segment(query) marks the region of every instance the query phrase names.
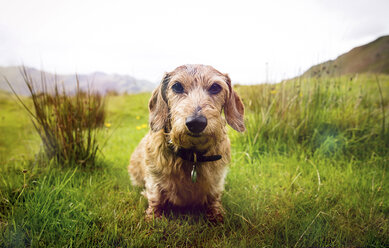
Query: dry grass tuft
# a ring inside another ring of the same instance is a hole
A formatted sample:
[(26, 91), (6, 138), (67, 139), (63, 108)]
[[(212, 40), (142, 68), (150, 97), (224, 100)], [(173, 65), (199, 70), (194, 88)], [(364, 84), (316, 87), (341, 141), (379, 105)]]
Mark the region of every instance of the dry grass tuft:
[(103, 127), (106, 115), (104, 98), (99, 93), (90, 91), (84, 92), (79, 87), (79, 82), (76, 76), (77, 86), (75, 93), (71, 94), (65, 91), (64, 84), (61, 88), (56, 80), (51, 88), (47, 82), (45, 74), (41, 74), (40, 88), (37, 85), (24, 67), (21, 67), (21, 73), (31, 95), (31, 99), (33, 104), (33, 108), (29, 107), (15, 92), (12, 87), (10, 82), (6, 81), (15, 94), (18, 100), (29, 113), (33, 124), (42, 141), (45, 153), (49, 159), (55, 159), (62, 164), (75, 164), (85, 166), (89, 164), (93, 165), (95, 161), (97, 152), (99, 148), (96, 137), (99, 127)]

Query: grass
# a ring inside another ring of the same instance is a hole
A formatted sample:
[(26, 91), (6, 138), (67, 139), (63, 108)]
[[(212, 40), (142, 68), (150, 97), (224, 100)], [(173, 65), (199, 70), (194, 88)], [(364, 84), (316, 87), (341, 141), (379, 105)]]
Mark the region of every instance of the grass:
[(388, 123), (383, 121), (383, 113), (387, 115), (389, 100), (389, 77), (379, 76), (382, 98), (374, 77), (360, 76), (356, 78), (334, 78), (318, 82), (312, 81), (292, 81), (284, 84), (257, 86), (241, 86), (237, 88), (246, 106), (247, 133), (239, 134), (229, 129), (232, 146), (232, 160), (222, 201), (227, 211), (224, 225), (212, 226), (201, 216), (171, 213), (166, 219), (148, 224), (143, 219), (147, 203), (139, 189), (131, 186), (126, 169), (131, 153), (148, 129), (143, 127), (148, 121), (147, 108), (148, 94), (112, 96), (108, 99), (106, 121), (112, 125), (104, 128), (100, 135), (109, 139), (94, 169), (88, 168), (63, 168), (36, 155), (40, 142), (24, 111), (6, 94), (0, 94), (0, 129), (2, 134), (0, 140), (0, 246), (8, 247), (33, 246), (58, 246), (175, 247), (307, 247), (311, 246), (328, 247), (387, 247), (389, 243), (388, 220), (389, 211), (388, 148)]
[[(22, 99), (17, 95), (9, 81), (5, 79), (21, 105), (27, 111), (34, 126), (42, 141), (43, 147), (43, 151), (49, 160), (56, 159), (59, 164), (77, 164), (85, 166), (94, 164), (97, 152), (99, 147), (96, 138), (98, 128), (104, 124), (105, 116), (105, 105), (103, 97), (99, 93), (90, 91), (84, 93), (79, 87), (79, 82), (76, 76), (77, 86), (74, 94), (66, 93), (64, 85), (60, 86), (56, 80), (52, 84), (48, 84), (45, 74), (42, 73), (40, 83), (36, 83), (28, 73), (26, 68), (22, 66), (21, 73), (31, 96), (33, 107), (26, 105)], [(53, 85), (53, 87), (48, 86)]]
[[(311, 79), (299, 79), (291, 82), (287, 82), (274, 86), (264, 85), (244, 87), (241, 94), (248, 107), (254, 114), (249, 116), (248, 133), (242, 141), (250, 144), (251, 149), (257, 152), (266, 150), (274, 152), (297, 149), (335, 156), (351, 155), (361, 157), (368, 156), (374, 151), (384, 154), (389, 143), (389, 136), (386, 130), (388, 125), (385, 121), (385, 111), (388, 107), (389, 91), (387, 84), (388, 77), (375, 78), (374, 76), (367, 76), (360, 78), (356, 77), (351, 80), (347, 77), (341, 78)], [(380, 80), (386, 82), (382, 89)], [(257, 97), (258, 92), (262, 93), (261, 97)]]

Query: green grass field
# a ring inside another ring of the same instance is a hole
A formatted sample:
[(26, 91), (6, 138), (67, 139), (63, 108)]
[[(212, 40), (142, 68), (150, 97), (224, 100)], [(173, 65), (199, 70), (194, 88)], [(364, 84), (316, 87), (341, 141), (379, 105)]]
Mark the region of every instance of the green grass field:
[(0, 95), (0, 247), (48, 246), (55, 247), (306, 247), (389, 247), (389, 181), (388, 177), (389, 161), (389, 77), (361, 75), (357, 77), (297, 80), (275, 85), (236, 86), (245, 104), (247, 132), (240, 134), (229, 128), (229, 133), (232, 143), (232, 160), (222, 200), (226, 213), (224, 224), (212, 226), (201, 215), (172, 213), (164, 219), (149, 223), (144, 221), (144, 212), (148, 203), (141, 193), (141, 189), (132, 186), (126, 169), (131, 154), (139, 141), (147, 132), (148, 113), (147, 104), (150, 94), (110, 96), (108, 100), (106, 125), (99, 133), (102, 152), (95, 167), (83, 168), (64, 166), (46, 160), (38, 154), (42, 148), (39, 138), (26, 113), (11, 96), (4, 93)]

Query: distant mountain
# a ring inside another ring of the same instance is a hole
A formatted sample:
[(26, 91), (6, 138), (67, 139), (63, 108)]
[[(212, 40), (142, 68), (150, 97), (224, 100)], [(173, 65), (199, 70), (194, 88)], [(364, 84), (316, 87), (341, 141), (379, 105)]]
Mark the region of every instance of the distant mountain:
[[(152, 91), (156, 85), (146, 80), (140, 80), (128, 75), (108, 74), (101, 72), (96, 72), (89, 74), (78, 74), (77, 76), (80, 84), (80, 88), (84, 90), (88, 89), (88, 85), (92, 89), (104, 94), (105, 93), (111, 91), (119, 93), (135, 93)], [(0, 67), (0, 90), (10, 91), (9, 87), (5, 81), (4, 77), (6, 77), (18, 94), (25, 95), (29, 95), (29, 92), (26, 86), (20, 71), (21, 67), (12, 66), (14, 67)], [(41, 76), (44, 74), (47, 80), (49, 87), (55, 80), (58, 82), (63, 82), (67, 91), (74, 91), (76, 86), (76, 75), (56, 75), (38, 70), (30, 67), (26, 67), (27, 72), (36, 83), (37, 87), (39, 87), (41, 82)]]
[(345, 74), (368, 73), (378, 73), (389, 74), (389, 36), (383, 36), (367, 44), (355, 48), (333, 60), (332, 60), (313, 66), (301, 76), (305, 77), (336, 76), (340, 76)]

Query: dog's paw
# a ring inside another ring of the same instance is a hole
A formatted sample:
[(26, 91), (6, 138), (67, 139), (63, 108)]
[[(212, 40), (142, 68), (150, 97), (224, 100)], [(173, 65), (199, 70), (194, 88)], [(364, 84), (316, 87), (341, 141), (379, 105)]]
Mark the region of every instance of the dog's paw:
[(145, 219), (147, 222), (151, 221), (155, 219), (161, 219), (162, 217), (163, 212), (162, 209), (158, 208), (152, 207), (149, 206), (145, 212)]
[(206, 213), (206, 216), (207, 220), (213, 224), (217, 224), (225, 222), (224, 221), (224, 210), (221, 208), (209, 208)]

